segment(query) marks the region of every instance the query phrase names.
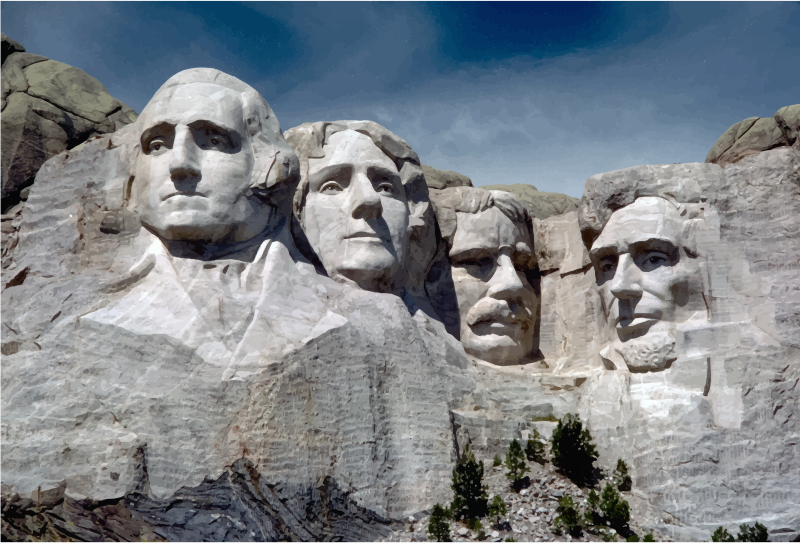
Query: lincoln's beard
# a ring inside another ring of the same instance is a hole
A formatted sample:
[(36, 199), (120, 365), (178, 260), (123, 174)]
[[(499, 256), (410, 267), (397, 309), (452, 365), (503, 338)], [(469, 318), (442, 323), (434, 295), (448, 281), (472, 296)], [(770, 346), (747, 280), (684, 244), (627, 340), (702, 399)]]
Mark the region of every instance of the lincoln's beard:
[(671, 323), (662, 330), (651, 330), (648, 334), (623, 342), (615, 342), (614, 348), (624, 360), (629, 370), (633, 373), (655, 372), (664, 370), (670, 367), (677, 357), (675, 353), (675, 339), (674, 324)]

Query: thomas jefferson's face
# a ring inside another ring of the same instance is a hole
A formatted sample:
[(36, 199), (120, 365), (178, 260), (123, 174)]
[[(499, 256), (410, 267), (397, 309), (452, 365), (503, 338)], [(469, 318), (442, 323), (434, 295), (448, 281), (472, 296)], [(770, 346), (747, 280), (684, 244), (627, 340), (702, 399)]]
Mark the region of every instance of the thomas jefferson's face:
[(409, 208), (400, 176), (394, 162), (375, 145), (369, 137), (351, 130), (346, 130), (331, 135), (324, 147), (325, 157), (318, 159), (309, 159), (309, 190), (303, 210), (303, 227), (310, 244), (320, 259), (327, 272), (333, 277), (343, 277), (366, 290), (389, 291), (392, 280), (401, 270), (405, 257), (409, 219)]
[(533, 256), (531, 236), (527, 228), (512, 221), (497, 208), (493, 207), (477, 214), (457, 212), (457, 228), (449, 254), (452, 265), (452, 274), (460, 315), (460, 339), (467, 352), (480, 359), (501, 365), (518, 364), (532, 350), (535, 321), (539, 300), (525, 273), (530, 268)]
[(149, 105), (143, 116), (144, 130), (140, 138), (141, 152), (137, 165), (134, 186), (136, 202), (142, 223), (150, 230), (165, 239), (207, 242), (241, 241), (252, 238), (266, 228), (268, 217), (263, 204), (249, 190), (255, 160), (246, 133), (240, 96), (231, 90), (209, 82), (181, 85), (170, 98)]
[(624, 341), (646, 335), (651, 327), (660, 321), (681, 322), (687, 318), (691, 274), (696, 272), (682, 245), (683, 220), (673, 205), (661, 198), (647, 197), (638, 199), (632, 204), (614, 212), (590, 251), (604, 308), (610, 325), (614, 326), (620, 339)]

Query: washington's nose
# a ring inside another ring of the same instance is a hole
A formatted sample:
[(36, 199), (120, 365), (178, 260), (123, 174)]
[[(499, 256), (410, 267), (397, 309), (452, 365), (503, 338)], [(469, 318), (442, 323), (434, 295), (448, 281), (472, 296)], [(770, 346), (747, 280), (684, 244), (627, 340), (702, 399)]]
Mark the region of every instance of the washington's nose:
[(489, 284), (488, 296), (500, 299), (509, 299), (517, 297), (524, 288), (524, 286), (513, 263), (509, 254), (503, 252), (499, 256), (496, 262), (496, 267)]
[(375, 219), (381, 216), (382, 210), (382, 205), (380, 196), (374, 189), (368, 177), (362, 173), (356, 173), (353, 180), (354, 185), (353, 187), (351, 205), (351, 214), (354, 219), (362, 219), (366, 220)]
[(169, 164), (171, 177), (173, 181), (182, 181), (188, 178), (194, 178), (200, 176), (200, 170), (198, 158), (198, 149), (190, 131), (184, 127), (177, 127)]
[(615, 274), (610, 285), (610, 291), (617, 299), (631, 299), (640, 298), (643, 292), (640, 271), (628, 253), (622, 253), (619, 258)]

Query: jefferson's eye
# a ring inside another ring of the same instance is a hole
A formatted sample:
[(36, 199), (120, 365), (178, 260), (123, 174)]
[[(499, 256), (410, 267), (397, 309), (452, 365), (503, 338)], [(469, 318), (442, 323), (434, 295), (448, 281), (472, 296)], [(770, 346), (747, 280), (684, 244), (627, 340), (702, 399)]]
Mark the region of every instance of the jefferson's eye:
[(324, 193), (332, 194), (334, 193), (343, 191), (343, 188), (337, 182), (333, 181), (327, 181), (320, 187), (319, 192)]

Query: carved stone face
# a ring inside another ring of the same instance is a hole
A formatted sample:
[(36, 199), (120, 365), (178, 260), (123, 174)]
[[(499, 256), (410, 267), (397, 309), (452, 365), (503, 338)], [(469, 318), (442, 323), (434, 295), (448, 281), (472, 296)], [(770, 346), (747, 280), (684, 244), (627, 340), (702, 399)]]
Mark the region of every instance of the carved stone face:
[(332, 134), (324, 147), (325, 157), (318, 159), (309, 159), (309, 188), (303, 212), (303, 227), (310, 244), (330, 276), (344, 278), (355, 283), (365, 290), (378, 291), (390, 291), (392, 279), (402, 270), (405, 257), (409, 219), (409, 207), (399, 173), (393, 161), (374, 145), (369, 137), (351, 130)]
[(663, 198), (647, 197), (638, 199), (632, 204), (614, 212), (601, 234), (592, 246), (590, 253), (595, 268), (598, 286), (609, 325), (614, 327), (622, 343), (651, 334), (654, 338), (663, 327), (659, 323), (683, 322), (691, 316), (692, 310), (689, 305), (692, 276), (697, 273), (697, 265), (687, 253), (683, 243), (684, 221), (675, 207)]
[(236, 92), (218, 85), (207, 83), (195, 83), (179, 86), (170, 98), (150, 104), (144, 113), (144, 129), (140, 139), (141, 155), (137, 161), (134, 194), (141, 221), (150, 230), (164, 239), (202, 242), (243, 241), (254, 237), (266, 228), (269, 217), (264, 204), (249, 191), (254, 165), (254, 158), (243, 117), (241, 99)]
[(518, 364), (532, 350), (535, 321), (539, 300), (525, 273), (529, 268), (533, 256), (531, 235), (526, 227), (513, 222), (497, 208), (493, 207), (476, 214), (457, 212), (457, 226), (449, 256), (452, 264), (452, 276), (460, 314), (460, 339), (467, 352), (480, 359), (501, 365)]

